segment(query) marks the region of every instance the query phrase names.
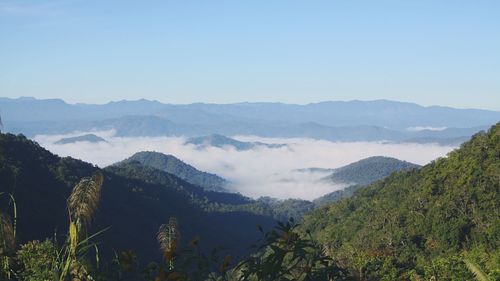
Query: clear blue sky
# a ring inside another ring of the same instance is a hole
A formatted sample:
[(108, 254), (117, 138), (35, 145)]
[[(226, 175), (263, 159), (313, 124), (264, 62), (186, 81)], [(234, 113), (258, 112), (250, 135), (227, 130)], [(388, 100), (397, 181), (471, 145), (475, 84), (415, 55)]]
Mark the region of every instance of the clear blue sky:
[(415, 102), (426, 105), (436, 104), (463, 107), (474, 107), (500, 110), (500, 1), (464, 0), (368, 0), (364, 1), (264, 0), (135, 1), (49, 0), (44, 1), (0, 0), (0, 97), (34, 96), (40, 98), (58, 97), (71, 102), (103, 103), (112, 100), (148, 98), (173, 103), (208, 102), (226, 103), (244, 101), (277, 101), (293, 103), (306, 103), (326, 100), (387, 99)]

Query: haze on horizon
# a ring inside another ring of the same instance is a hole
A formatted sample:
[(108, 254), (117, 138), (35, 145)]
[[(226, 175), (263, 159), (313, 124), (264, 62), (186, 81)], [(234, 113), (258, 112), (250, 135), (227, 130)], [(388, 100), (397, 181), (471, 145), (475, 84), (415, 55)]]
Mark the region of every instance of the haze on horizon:
[(39, 0), (25, 1), (2, 0), (0, 6), (0, 97), (33, 96), (39, 98), (61, 98), (71, 103), (105, 103), (109, 101), (147, 99), (176, 104), (197, 102), (218, 103), (249, 102), (278, 102), (304, 104), (313, 102), (337, 100), (371, 100), (382, 99), (411, 102), (427, 106), (432, 105), (500, 110), (500, 31), (499, 2), (491, 0), (467, 1), (442, 0), (380, 1), (217, 1), (201, 2), (179, 1), (152, 1), (148, 2)]
[(275, 101), (257, 101), (249, 100), (229, 102), (220, 102), (222, 103), (211, 102), (195, 101), (182, 103), (178, 103), (150, 98), (125, 99), (127, 98), (97, 102), (80, 102), (69, 99), (58, 97), (53, 97), (41, 98), (33, 96), (18, 96), (16, 97), (6, 97), (14, 100), (19, 99), (54, 100), (61, 100), (65, 103), (71, 105), (103, 105), (122, 102), (136, 102), (141, 101), (158, 102), (164, 104), (177, 105), (206, 104), (220, 104), (225, 105), (247, 103), (253, 104), (264, 103), (272, 103), (292, 105), (307, 105), (332, 102), (346, 102), (346, 103), (359, 101), (364, 102), (373, 102), (384, 101), (413, 104), (424, 107), (444, 107), (460, 109), (474, 109), (496, 111), (500, 111), (500, 109), (490, 108), (485, 108), (466, 106), (462, 107), (458, 106), (452, 106), (444, 104), (422, 104), (415, 102), (400, 100), (394, 100), (379, 98), (381, 99), (359, 99), (329, 100), (323, 100), (307, 102), (297, 102)]

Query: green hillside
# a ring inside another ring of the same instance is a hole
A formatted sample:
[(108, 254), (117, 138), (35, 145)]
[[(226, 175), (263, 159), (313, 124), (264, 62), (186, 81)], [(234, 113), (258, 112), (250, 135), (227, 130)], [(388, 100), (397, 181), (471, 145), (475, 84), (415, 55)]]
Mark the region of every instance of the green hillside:
[[(270, 216), (281, 217), (304, 211), (312, 206), (300, 200), (276, 201), (270, 198), (252, 200), (237, 194), (206, 191), (174, 175), (135, 161), (122, 162), (102, 170), (87, 163), (70, 158), (60, 158), (22, 136), (0, 134), (0, 257), (0, 277), (9, 280), (53, 280), (29, 275), (34, 271), (49, 277), (57, 274), (50, 259), (59, 257), (53, 249), (71, 249), (72, 233), (68, 228), (69, 197), (82, 182), (81, 178), (92, 175), (101, 183), (99, 204), (90, 228), (76, 231), (83, 236), (111, 227), (93, 239), (98, 245), (100, 259), (94, 257), (97, 252), (84, 244), (74, 249), (85, 248), (81, 257), (74, 265), (91, 272), (102, 280), (125, 280), (122, 275), (128, 266), (139, 269), (131, 280), (264, 280), (268, 281), (321, 280), (500, 280), (500, 122), (487, 132), (478, 134), (449, 155), (421, 168), (398, 172), (354, 192), (354, 196), (312, 211), (306, 215), (298, 227), (292, 219), (265, 233), (274, 223)], [(160, 226), (175, 227), (175, 248), (163, 247), (161, 242), (165, 233)], [(223, 246), (222, 255), (203, 255), (218, 246)], [(145, 265), (151, 260), (162, 261), (160, 269)], [(194, 256), (184, 250), (192, 246), (199, 247)], [(17, 226), (16, 240), (10, 239), (13, 225)], [(182, 267), (182, 261), (192, 261), (191, 256), (196, 259), (187, 267)], [(87, 210), (86, 201), (79, 201), (78, 207)], [(14, 214), (13, 202), (8, 194), (15, 198), (17, 210)], [(149, 277), (139, 278), (141, 272), (152, 273)], [(106, 266), (118, 262), (118, 268), (112, 267), (110, 272)], [(82, 272), (68, 270), (73, 278)], [(27, 242), (46, 238), (53, 239), (45, 242)], [(259, 237), (263, 238), (254, 247), (249, 248)], [(114, 279), (105, 277), (108, 271)], [(9, 277), (9, 273), (24, 274)], [(85, 277), (78, 280), (97, 280)], [(242, 255), (248, 257), (240, 263)], [(76, 280), (67, 278), (57, 280)]]
[(366, 158), (331, 171), (331, 175), (327, 176), (322, 180), (329, 182), (345, 184), (349, 184), (349, 186), (343, 189), (329, 193), (318, 198), (313, 201), (316, 205), (320, 206), (338, 201), (338, 200), (352, 196), (354, 192), (363, 186), (367, 185), (384, 178), (395, 172), (419, 168), (420, 166), (409, 162), (389, 157), (379, 156), (375, 156)]
[[(104, 178), (99, 206), (90, 232), (95, 232), (110, 227), (106, 232), (99, 236), (99, 242), (106, 246), (101, 254), (112, 255), (113, 251), (132, 250), (140, 256), (144, 262), (160, 258), (156, 236), (159, 226), (167, 222), (170, 217), (176, 217), (182, 234), (182, 243), (186, 244), (194, 237), (199, 236), (202, 250), (210, 250), (221, 245), (235, 257), (249, 254), (248, 246), (260, 236), (255, 229), (256, 224), (269, 227), (275, 223), (271, 217), (241, 211), (221, 212), (218, 207), (222, 204), (230, 206), (246, 203), (250, 200), (240, 195), (206, 191), (175, 176), (134, 162), (111, 167), (101, 171)], [(4, 193), (0, 198), (0, 211), (13, 217), (12, 208), (8, 194), (12, 194), (17, 202), (17, 230), (18, 243), (55, 237), (63, 241), (68, 225), (66, 201), (73, 187), (80, 179), (91, 175), (100, 169), (87, 163), (70, 158), (61, 158), (53, 154), (21, 135), (0, 134), (0, 193)]]
[(385, 177), (396, 171), (407, 170), (420, 167), (421, 166), (415, 164), (389, 157), (379, 156), (372, 157), (369, 157), (361, 160), (333, 170), (332, 174), (324, 179), (336, 183), (345, 183), (355, 185), (366, 185)]
[(171, 155), (162, 154), (158, 152), (145, 151), (136, 153), (132, 156), (119, 163), (125, 163), (133, 161), (137, 161), (144, 165), (152, 167), (174, 175), (192, 184), (202, 187), (206, 190), (213, 191), (219, 191), (223, 192), (227, 190), (223, 187), (227, 184), (226, 180), (216, 175), (200, 171), (190, 165)]
[(471, 260), (490, 275), (490, 279), (499, 280), (500, 274), (500, 122), (485, 133), (479, 133), (445, 158), (439, 159), (419, 169), (395, 173), (388, 177), (356, 192), (354, 197), (343, 200), (312, 212), (304, 218), (302, 229), (310, 231), (314, 238), (325, 246), (329, 253), (351, 270), (352, 274), (360, 280), (472, 280), (473, 276), (469, 273), (463, 261), (463, 257)]

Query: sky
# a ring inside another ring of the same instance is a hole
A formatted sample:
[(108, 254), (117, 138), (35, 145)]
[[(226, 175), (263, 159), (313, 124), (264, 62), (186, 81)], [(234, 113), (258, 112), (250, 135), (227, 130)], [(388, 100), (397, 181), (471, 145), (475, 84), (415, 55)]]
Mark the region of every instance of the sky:
[(305, 103), (332, 100), (362, 100), (385, 99), (414, 102), (424, 105), (442, 105), (500, 110), (500, 0), (397, 0), (361, 1), (351, 0), (299, 1), (293, 0), (211, 1), (169, 0), (147, 1), (42, 0), (38, 1), (0, 0), (0, 97), (33, 96), (39, 98), (62, 98), (68, 102), (103, 103), (114, 100), (147, 98), (169, 103), (266, 101), (294, 103)]

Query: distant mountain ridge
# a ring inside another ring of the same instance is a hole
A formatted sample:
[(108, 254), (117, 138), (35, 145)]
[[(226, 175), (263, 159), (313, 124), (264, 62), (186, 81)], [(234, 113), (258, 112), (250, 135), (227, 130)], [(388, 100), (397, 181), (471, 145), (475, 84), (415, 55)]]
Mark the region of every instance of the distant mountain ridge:
[(383, 100), (367, 101), (343, 101), (325, 102), (302, 105), (275, 103), (196, 104), (176, 105), (145, 100), (113, 102), (101, 105), (83, 104), (68, 104), (61, 100), (39, 100), (31, 98), (12, 99), (0, 97), (0, 107), (6, 131), (33, 136), (37, 134), (58, 134), (95, 129), (102, 130), (115, 129), (118, 136), (186, 136), (190, 137), (214, 134), (229, 135), (254, 135), (266, 137), (304, 137), (337, 141), (357, 141), (430, 142), (453, 144), (473, 135), (470, 131), (462, 131), (456, 134), (450, 135), (450, 131), (408, 131), (406, 128), (423, 127), (470, 128), (475, 132), (486, 128), (500, 120), (500, 111), (472, 109), (459, 109), (436, 106), (425, 107), (416, 104)]
[(222, 148), (227, 147), (231, 147), (238, 151), (250, 150), (256, 147), (260, 146), (270, 148), (277, 148), (286, 147), (286, 144), (269, 144), (261, 142), (246, 142), (240, 141), (218, 134), (212, 134), (206, 136), (194, 137), (188, 138), (185, 143), (194, 145), (198, 148), (215, 147)]
[(343, 183), (355, 185), (366, 185), (385, 177), (396, 171), (407, 170), (421, 167), (416, 164), (390, 157), (380, 156), (372, 156), (333, 170), (331, 175), (324, 178), (323, 180), (338, 183)]
[(80, 142), (87, 142), (96, 143), (103, 142), (107, 142), (106, 140), (94, 134), (84, 134), (86, 135), (82, 135), (73, 137), (63, 138), (55, 142), (55, 144), (66, 144)]
[(174, 175), (190, 183), (201, 187), (208, 191), (228, 192), (225, 187), (228, 183), (226, 180), (216, 175), (201, 171), (177, 158), (172, 155), (168, 155), (157, 152), (146, 151), (136, 153), (130, 157), (113, 165), (126, 164), (126, 163), (137, 162), (143, 165), (151, 167)]

